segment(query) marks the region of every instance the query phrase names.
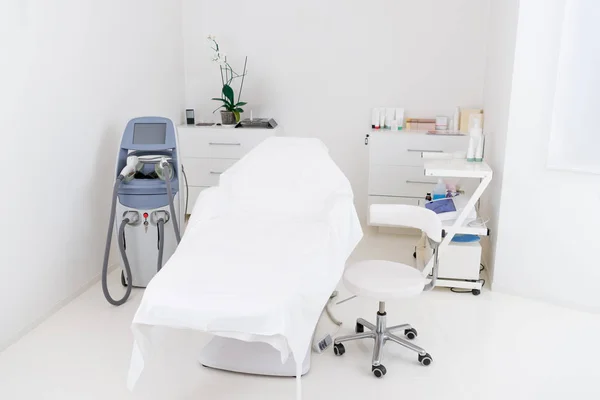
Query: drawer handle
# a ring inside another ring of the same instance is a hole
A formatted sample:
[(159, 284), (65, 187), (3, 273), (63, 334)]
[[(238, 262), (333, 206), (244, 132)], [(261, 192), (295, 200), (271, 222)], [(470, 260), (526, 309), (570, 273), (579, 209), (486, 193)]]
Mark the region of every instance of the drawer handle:
[(434, 182), (423, 181), (411, 180), (406, 180), (406, 183), (409, 184), (422, 184), (433, 185), (436, 183)]
[(217, 142), (209, 142), (209, 145), (217, 146), (241, 146), (241, 143), (235, 143)]
[(441, 150), (432, 150), (414, 149), (407, 149), (408, 152), (418, 152), (422, 153), (427, 152), (438, 153), (442, 153), (445, 151)]
[(224, 173), (222, 172), (214, 171), (210, 171), (210, 174), (215, 175), (220, 175)]

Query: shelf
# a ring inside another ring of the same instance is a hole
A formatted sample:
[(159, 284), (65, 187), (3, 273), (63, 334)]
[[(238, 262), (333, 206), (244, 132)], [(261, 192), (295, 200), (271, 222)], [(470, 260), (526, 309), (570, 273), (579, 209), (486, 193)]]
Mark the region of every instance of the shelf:
[(433, 159), (425, 162), (425, 176), (440, 177), (473, 178), (481, 178), (491, 177), (492, 173), (492, 169), (484, 162), (469, 162), (465, 159)]
[[(453, 233), (458, 234), (465, 234), (483, 236), (488, 236), (488, 227), (484, 222), (481, 226), (479, 218), (478, 220), (472, 222), (476, 226), (469, 226), (469, 224), (464, 224)], [(442, 225), (447, 234), (452, 228), (452, 224), (456, 221), (453, 220), (449, 221), (443, 221)]]

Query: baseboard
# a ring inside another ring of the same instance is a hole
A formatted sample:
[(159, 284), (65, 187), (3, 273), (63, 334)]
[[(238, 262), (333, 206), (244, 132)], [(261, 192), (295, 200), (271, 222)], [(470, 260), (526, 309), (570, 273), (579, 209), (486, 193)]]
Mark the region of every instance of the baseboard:
[[(0, 353), (2, 352), (12, 345), (16, 343), (46, 320), (75, 299), (81, 295), (98, 282), (100, 281), (102, 275), (101, 273), (93, 277), (90, 281), (89, 281), (73, 293), (55, 305), (47, 312), (26, 327), (19, 331), (13, 338), (8, 340), (4, 343), (0, 343)], [(119, 267), (119, 264), (114, 264), (109, 267), (108, 272), (110, 273)]]

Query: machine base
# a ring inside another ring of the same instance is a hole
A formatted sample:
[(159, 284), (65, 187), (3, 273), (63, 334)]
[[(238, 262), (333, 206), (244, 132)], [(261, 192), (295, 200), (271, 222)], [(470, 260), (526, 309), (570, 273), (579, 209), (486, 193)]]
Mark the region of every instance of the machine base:
[[(285, 365), (281, 363), (280, 353), (267, 343), (259, 342), (247, 342), (234, 339), (215, 336), (204, 348), (200, 354), (199, 361), (203, 366), (211, 368), (241, 373), (272, 376), (291, 377), (296, 377), (296, 367), (294, 359), (291, 354)], [(302, 375), (306, 374), (310, 368), (310, 357), (311, 353), (310, 350), (303, 362), (302, 371)]]

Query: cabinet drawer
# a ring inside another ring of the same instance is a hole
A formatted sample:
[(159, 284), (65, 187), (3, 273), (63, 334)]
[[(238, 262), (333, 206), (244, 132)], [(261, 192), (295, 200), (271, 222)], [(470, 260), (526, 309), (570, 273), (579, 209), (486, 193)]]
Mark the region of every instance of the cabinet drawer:
[(233, 165), (238, 160), (232, 159), (221, 159), (199, 158), (184, 158), (183, 161), (189, 185), (192, 186), (218, 186), (220, 175)]
[(400, 196), (420, 198), (424, 198), (428, 192), (432, 192), (433, 188), (437, 182), (438, 178), (424, 176), (424, 171), (423, 167), (392, 166), (388, 165), (372, 165), (370, 169), (369, 186), (369, 195), (390, 196)]
[(202, 132), (202, 129), (188, 128), (180, 128), (178, 135), (182, 157), (211, 158), (218, 158), (239, 159), (264, 140), (271, 135), (262, 133), (243, 131), (231, 128), (230, 129), (237, 132), (226, 131), (208, 132)]
[(370, 162), (373, 165), (422, 166), (424, 163), (422, 157), (422, 152), (453, 153), (459, 151), (465, 152), (468, 148), (468, 136), (441, 136), (421, 134), (413, 134), (409, 133), (401, 134), (387, 134), (385, 133), (372, 135), (369, 140)]
[(196, 201), (198, 197), (202, 191), (208, 188), (209, 187), (189, 186), (188, 189), (188, 201), (187, 214), (191, 214)]

